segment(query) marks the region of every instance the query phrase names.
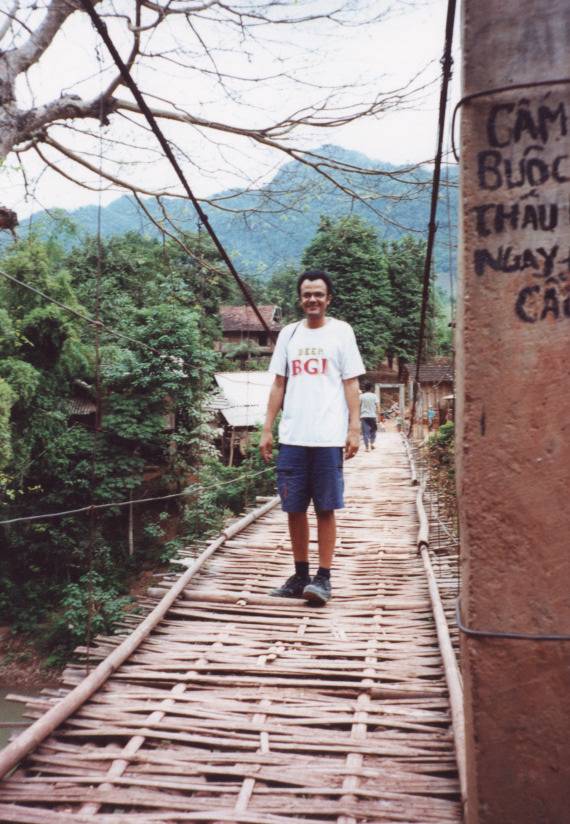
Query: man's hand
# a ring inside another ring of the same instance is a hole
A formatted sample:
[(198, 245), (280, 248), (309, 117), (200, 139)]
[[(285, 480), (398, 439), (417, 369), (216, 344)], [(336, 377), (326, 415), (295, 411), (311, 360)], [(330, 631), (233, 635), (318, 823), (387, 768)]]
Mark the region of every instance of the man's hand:
[(360, 429), (349, 429), (347, 436), (345, 448), (345, 458), (346, 460), (350, 459), (356, 455), (359, 449), (360, 441)]
[(273, 453), (273, 436), (271, 431), (263, 431), (261, 437), (259, 447), (260, 452), (263, 459), (265, 463), (269, 463), (272, 459)]
[(345, 459), (349, 459), (355, 456), (358, 452), (360, 441), (360, 411), (359, 388), (358, 378), (351, 378), (343, 381), (344, 392), (349, 413), (348, 431), (345, 448)]

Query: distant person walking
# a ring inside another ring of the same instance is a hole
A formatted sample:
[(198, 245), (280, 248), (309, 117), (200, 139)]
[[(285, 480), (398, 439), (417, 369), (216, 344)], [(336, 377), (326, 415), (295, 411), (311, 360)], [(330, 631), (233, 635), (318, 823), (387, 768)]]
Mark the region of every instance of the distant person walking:
[[(269, 398), (266, 418), (260, 443), (260, 452), (266, 463), (272, 459), (272, 425), (283, 404), (283, 412), (279, 428), (279, 452), (277, 462), (278, 487), (283, 510), (288, 513), (288, 524), (296, 572), (280, 587), (270, 594), (281, 597), (303, 598), (317, 605), (324, 605), (331, 596), (331, 569), (336, 539), (335, 510), (344, 507), (343, 454), (348, 460), (357, 453), (360, 441), (358, 376), (365, 371), (352, 328), (346, 322), (327, 317), (326, 312), (334, 293), (330, 277), (323, 271), (306, 271), (298, 278), (297, 289), (304, 320), (287, 326), (280, 332), (269, 368), (275, 376)], [(312, 499), (317, 517), (319, 568), (314, 578), (309, 575), (309, 528), (307, 509)]]
[(370, 449), (375, 449), (375, 443), (377, 431), (378, 398), (372, 390), (372, 384), (368, 382), (364, 384), (364, 391), (360, 397), (360, 417), (362, 433), (366, 451), (370, 451)]

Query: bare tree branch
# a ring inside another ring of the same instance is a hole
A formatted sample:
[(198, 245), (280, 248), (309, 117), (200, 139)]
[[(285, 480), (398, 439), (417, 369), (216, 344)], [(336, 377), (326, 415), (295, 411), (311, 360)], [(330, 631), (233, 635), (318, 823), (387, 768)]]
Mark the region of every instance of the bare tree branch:
[[(32, 64), (38, 61), (41, 56), (50, 45), (55, 36), (69, 16), (79, 9), (75, 0), (52, 0), (48, 6), (44, 20), (24, 45), (4, 53), (2, 58), (5, 63), (8, 73), (12, 76), (28, 70)], [(93, 0), (95, 6), (101, 0)]]
[(2, 26), (0, 26), (0, 43), (6, 35), (9, 32), (16, 14), (18, 10), (19, 4), (18, 0), (14, 0), (11, 10), (4, 12), (5, 20)]
[[(291, 208), (291, 191), (264, 192), (263, 174), (244, 172), (240, 162), (246, 151), (289, 158), (313, 171), (353, 201), (364, 203), (387, 222), (397, 224), (377, 209), (378, 195), (372, 181), (383, 177), (411, 185), (409, 199), (416, 197), (420, 189), (413, 164), (397, 170), (364, 168), (309, 147), (304, 135), (334, 129), (405, 107), (410, 98), (426, 89), (417, 76), (402, 87), (373, 95), (363, 86), (356, 101), (346, 102), (351, 86), (322, 75), (315, 79), (291, 65), (291, 50), (297, 45), (299, 54), (309, 51), (298, 37), (287, 47), (281, 30), (288, 24), (296, 34), (307, 24), (310, 43), (315, 20), (329, 27), (359, 25), (353, 9), (367, 8), (368, 0), (194, 0), (92, 0), (100, 9), (121, 52), (129, 52), (124, 62), (155, 105), (151, 109), (168, 129), (169, 142), (175, 152), (206, 178), (216, 179), (232, 165), (233, 179), (245, 180), (240, 190), (201, 200), (229, 212), (263, 211), (272, 215)], [(171, 190), (161, 179), (155, 187), (144, 172), (160, 159), (137, 104), (121, 91), (122, 77), (99, 62), (98, 72), (90, 61), (81, 80), (71, 77), (68, 87), (83, 93), (66, 92), (46, 102), (31, 68), (48, 66), (50, 45), (62, 29), (76, 24), (66, 22), (77, 11), (76, 21), (87, 20), (79, 0), (46, 0), (43, 9), (33, 0), (15, 0), (0, 36), (8, 34), (15, 21), (31, 30), (28, 38), (21, 27), (14, 35), (14, 48), (0, 52), (0, 158), (13, 151), (23, 156), (33, 148), (45, 167), (79, 186), (95, 191), (111, 188), (151, 197), (184, 197), (175, 185)], [(269, 123), (259, 126), (261, 106), (255, 96), (262, 83), (271, 83), (277, 94), (291, 84), (305, 88), (303, 101), (289, 115), (267, 115)], [(196, 158), (195, 145), (216, 147), (218, 162)], [(186, 81), (183, 92), (165, 76), (179, 67)], [(102, 165), (91, 162), (95, 140), (105, 147)], [(158, 60), (167, 90), (164, 94), (153, 73)], [(111, 137), (99, 135), (89, 122), (109, 125)], [(265, 44), (264, 62), (258, 67), (254, 60), (259, 43)], [(82, 179), (81, 168), (104, 182), (102, 186)], [(273, 59), (273, 46), (286, 48), (284, 55)], [(374, 21), (385, 13), (374, 0)], [(29, 93), (23, 93), (19, 78), (29, 81)], [(383, 198), (388, 202), (402, 198), (389, 192)], [(66, 124), (71, 127), (67, 135), (57, 131)], [(264, 175), (267, 181), (267, 168), (278, 164), (268, 161)], [(142, 164), (137, 178), (134, 164)], [(249, 194), (244, 208), (243, 193)], [(306, 187), (297, 194), (307, 196)]]

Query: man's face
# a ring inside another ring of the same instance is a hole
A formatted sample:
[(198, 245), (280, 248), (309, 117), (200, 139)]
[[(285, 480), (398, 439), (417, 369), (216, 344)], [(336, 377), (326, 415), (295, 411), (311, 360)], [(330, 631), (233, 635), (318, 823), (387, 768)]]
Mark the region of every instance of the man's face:
[(312, 319), (319, 319), (325, 316), (326, 310), (331, 301), (331, 297), (328, 293), (326, 282), (321, 279), (315, 280), (304, 280), (301, 285), (300, 290), (300, 305), (307, 318)]

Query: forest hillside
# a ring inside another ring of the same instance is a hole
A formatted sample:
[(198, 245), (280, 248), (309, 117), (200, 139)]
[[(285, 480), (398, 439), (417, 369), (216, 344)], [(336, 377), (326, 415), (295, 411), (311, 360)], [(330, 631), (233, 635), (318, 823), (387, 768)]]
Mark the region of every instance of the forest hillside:
[[(206, 206), (209, 219), (239, 269), (244, 275), (255, 276), (265, 281), (282, 268), (296, 264), (318, 228), (321, 215), (336, 219), (351, 215), (359, 216), (372, 226), (380, 240), (393, 241), (408, 235), (424, 238), (428, 223), (432, 173), (430, 167), (420, 166), (404, 174), (392, 164), (374, 160), (364, 154), (333, 146), (324, 146), (318, 150), (320, 154), (333, 156), (345, 164), (372, 170), (384, 169), (387, 175), (365, 177), (361, 174), (358, 189), (367, 191), (366, 200), (359, 201), (350, 197), (313, 169), (293, 161), (282, 166), (272, 179), (255, 192), (233, 190), (221, 191), (211, 198), (218, 206)], [(449, 189), (442, 187), (435, 252), (435, 268), (439, 288), (446, 294), (449, 290), (449, 269), (455, 265), (454, 250), (449, 248), (450, 226), (454, 237), (456, 224), (456, 171), (453, 167), (448, 174), (444, 171), (443, 184), (449, 179)], [(124, 195), (101, 210), (101, 229), (104, 237), (135, 232), (157, 237), (160, 232), (133, 197)], [(97, 230), (97, 206), (85, 206), (69, 212), (54, 210), (36, 213), (20, 227), (20, 234), (26, 234), (31, 224), (39, 237), (53, 234), (62, 218), (69, 218), (80, 234), (92, 234)], [(185, 232), (196, 231), (196, 216), (191, 203), (181, 199), (163, 197), (162, 204), (174, 224)], [(144, 206), (156, 221), (162, 222), (165, 215), (155, 200), (142, 198)], [(352, 186), (357, 182), (352, 174)]]

